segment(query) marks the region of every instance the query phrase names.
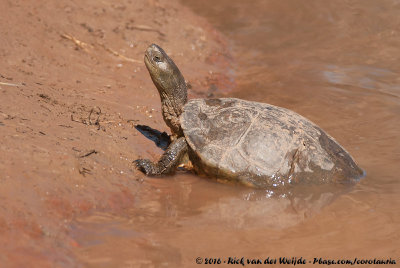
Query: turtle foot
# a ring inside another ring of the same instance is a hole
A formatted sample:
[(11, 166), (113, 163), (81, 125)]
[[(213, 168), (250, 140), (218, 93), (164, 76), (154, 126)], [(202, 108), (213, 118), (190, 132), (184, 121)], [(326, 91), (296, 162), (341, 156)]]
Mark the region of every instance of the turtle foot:
[(134, 161), (133, 162), (137, 169), (144, 173), (146, 175), (151, 176), (160, 175), (162, 174), (156, 171), (157, 169), (156, 165), (148, 159), (138, 159)]

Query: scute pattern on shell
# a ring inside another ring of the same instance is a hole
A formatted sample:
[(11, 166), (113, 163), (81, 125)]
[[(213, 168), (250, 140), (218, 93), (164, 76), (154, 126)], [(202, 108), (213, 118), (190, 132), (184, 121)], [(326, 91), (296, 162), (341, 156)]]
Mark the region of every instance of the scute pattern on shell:
[(190, 149), (191, 158), (198, 173), (203, 173), (209, 176), (234, 180), (259, 187), (280, 187), (300, 182), (315, 183), (327, 183), (337, 181), (349, 181), (360, 177), (362, 172), (351, 157), (336, 141), (307, 119), (292, 111), (271, 105), (231, 98), (223, 98), (219, 99), (198, 99), (190, 100), (184, 107), (184, 111), (180, 118), (182, 128)]

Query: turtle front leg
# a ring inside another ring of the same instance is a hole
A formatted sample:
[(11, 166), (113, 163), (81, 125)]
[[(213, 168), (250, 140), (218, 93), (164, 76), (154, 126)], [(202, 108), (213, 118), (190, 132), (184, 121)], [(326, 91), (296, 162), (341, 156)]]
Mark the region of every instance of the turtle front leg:
[(180, 137), (171, 143), (167, 149), (156, 164), (148, 159), (138, 159), (134, 161), (137, 168), (147, 175), (151, 176), (155, 176), (160, 175), (173, 173), (178, 165), (180, 164), (181, 160), (187, 151), (187, 143), (184, 137)]

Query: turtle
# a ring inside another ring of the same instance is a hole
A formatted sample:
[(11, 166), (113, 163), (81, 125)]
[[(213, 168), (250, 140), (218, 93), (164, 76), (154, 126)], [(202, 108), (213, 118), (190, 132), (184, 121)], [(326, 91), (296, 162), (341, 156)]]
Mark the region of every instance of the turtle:
[(282, 188), (302, 183), (311, 184), (346, 183), (358, 181), (364, 173), (351, 156), (341, 145), (314, 123), (293, 111), (268, 104), (234, 98), (188, 99), (185, 79), (174, 62), (160, 46), (152, 43), (145, 52), (144, 61), (151, 78), (159, 93), (161, 99), (163, 119), (172, 132), (170, 144), (158, 161), (154, 162), (148, 159), (138, 159), (134, 161), (135, 167), (150, 177), (173, 174), (184, 159), (189, 159), (196, 174), (223, 181), (229, 181), (260, 188)]

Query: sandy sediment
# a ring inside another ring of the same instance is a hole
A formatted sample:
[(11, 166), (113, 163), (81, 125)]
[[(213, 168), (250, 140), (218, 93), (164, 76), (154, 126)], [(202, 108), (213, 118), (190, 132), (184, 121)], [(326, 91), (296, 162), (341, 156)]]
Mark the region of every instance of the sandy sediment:
[(231, 79), (225, 75), (231, 60), (224, 38), (206, 22), (175, 1), (138, 0), (104, 1), (93, 0), (82, 2), (49, 0), (51, 1), (1, 1), (0, 6), (2, 10), (0, 36), (0, 201), (0, 263), (18, 266), (29, 263), (31, 267), (48, 267), (56, 264), (70, 267), (77, 262), (70, 253), (72, 247), (79, 247), (78, 243), (68, 236), (71, 221), (77, 216), (96, 210), (122, 212), (134, 203), (136, 193), (143, 177), (130, 163), (139, 157), (158, 158), (161, 150), (135, 130), (134, 124), (145, 124), (163, 131), (169, 131), (161, 118), (159, 96), (151, 81), (143, 62), (143, 53), (149, 44), (156, 43), (162, 46), (174, 59), (191, 86), (189, 96), (211, 96), (233, 86)]

